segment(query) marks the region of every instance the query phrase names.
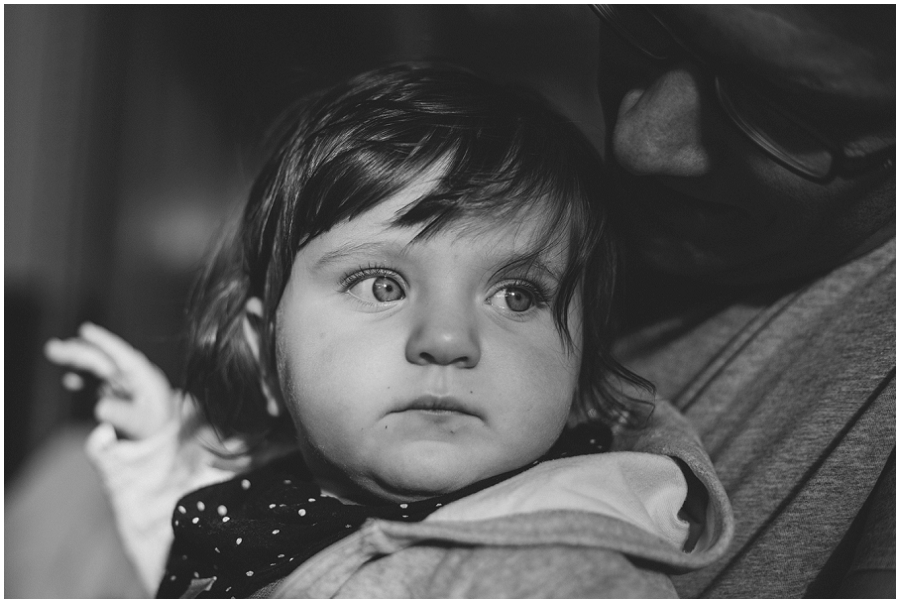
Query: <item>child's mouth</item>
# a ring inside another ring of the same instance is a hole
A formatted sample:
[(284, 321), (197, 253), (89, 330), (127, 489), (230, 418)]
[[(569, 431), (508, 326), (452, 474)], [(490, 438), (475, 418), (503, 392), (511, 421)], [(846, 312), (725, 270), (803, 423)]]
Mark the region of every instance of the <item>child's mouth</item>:
[(400, 406), (393, 412), (401, 412), (414, 411), (425, 412), (437, 415), (451, 415), (456, 414), (476, 416), (480, 418), (480, 415), (469, 405), (453, 397), (427, 395), (416, 398), (411, 402)]

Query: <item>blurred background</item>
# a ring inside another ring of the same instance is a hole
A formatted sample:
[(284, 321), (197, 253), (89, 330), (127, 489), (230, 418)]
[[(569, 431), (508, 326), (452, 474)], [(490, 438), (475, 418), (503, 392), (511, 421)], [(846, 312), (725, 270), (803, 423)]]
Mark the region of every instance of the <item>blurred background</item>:
[(60, 387), (61, 370), (44, 361), (40, 348), (49, 337), (70, 337), (85, 319), (110, 328), (144, 352), (175, 382), (180, 378), (184, 304), (193, 278), (222, 223), (237, 212), (262, 161), (266, 128), (298, 95), (391, 61), (431, 59), (457, 62), (493, 78), (527, 83), (545, 94), (597, 142), (602, 137), (595, 83), (597, 23), (587, 6), (533, 6), (509, 7), (334, 5), (255, 7), (8, 6), (4, 6), (5, 106), (5, 428), (5, 595), (11, 597), (65, 597), (142, 596), (132, 574), (118, 552), (110, 516), (81, 449), (92, 424), (92, 393), (72, 396)]

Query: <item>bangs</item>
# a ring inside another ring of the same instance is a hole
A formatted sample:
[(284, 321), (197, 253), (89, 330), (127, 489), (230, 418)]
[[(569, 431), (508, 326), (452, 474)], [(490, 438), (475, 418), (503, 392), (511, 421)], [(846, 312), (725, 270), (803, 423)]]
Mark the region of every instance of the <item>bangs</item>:
[(422, 240), (447, 228), (479, 229), (519, 220), (537, 210), (542, 223), (529, 257), (532, 262), (558, 246), (568, 251), (554, 306), (554, 318), (567, 346), (572, 344), (566, 312), (590, 257), (605, 236), (604, 212), (596, 208), (602, 197), (597, 153), (568, 121), (554, 114), (541, 99), (519, 89), (484, 82), (456, 69), (444, 71), (423, 70), (412, 77), (402, 71), (385, 72), (386, 80), (373, 85), (371, 75), (361, 84), (324, 96), (312, 104), (298, 131), (306, 134), (295, 138), (280, 162), (271, 208), (281, 216), (270, 234), (274, 244), (263, 243), (261, 251), (288, 241), (269, 268), (265, 298), (274, 303), (280, 296), (295, 255), (313, 238), (377, 206), (429, 171), (441, 173), (433, 190), (410, 206), (394, 221), (395, 226), (421, 228), (416, 238)]

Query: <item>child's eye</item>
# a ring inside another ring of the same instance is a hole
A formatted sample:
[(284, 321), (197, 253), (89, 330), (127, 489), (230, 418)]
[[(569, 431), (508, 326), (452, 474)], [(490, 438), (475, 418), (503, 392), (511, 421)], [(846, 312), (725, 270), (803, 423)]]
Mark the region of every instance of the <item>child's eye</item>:
[(396, 301), (405, 298), (405, 294), (401, 285), (394, 279), (387, 276), (382, 275), (363, 278), (359, 280), (348, 288), (349, 292), (356, 297), (364, 301), (371, 303), (383, 303)]
[(509, 285), (502, 288), (495, 292), (490, 299), (491, 304), (501, 309), (516, 313), (526, 312), (536, 305), (538, 301), (536, 292), (530, 290), (522, 286)]

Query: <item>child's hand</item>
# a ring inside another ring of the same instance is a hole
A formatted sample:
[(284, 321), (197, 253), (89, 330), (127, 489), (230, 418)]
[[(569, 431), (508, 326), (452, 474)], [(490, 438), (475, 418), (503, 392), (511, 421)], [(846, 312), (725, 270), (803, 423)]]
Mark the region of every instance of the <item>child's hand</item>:
[[(178, 397), (163, 372), (149, 361), (144, 355), (119, 337), (97, 325), (86, 323), (79, 328), (79, 336), (65, 340), (51, 339), (44, 346), (45, 355), (50, 361), (69, 369), (90, 372), (102, 381), (94, 414), (99, 421), (110, 423), (121, 434), (132, 439), (143, 439), (157, 433), (178, 411)], [(83, 379), (74, 372), (67, 372), (63, 378), (63, 386), (70, 390), (80, 390), (84, 385)]]

